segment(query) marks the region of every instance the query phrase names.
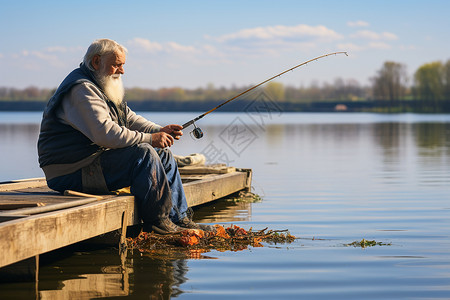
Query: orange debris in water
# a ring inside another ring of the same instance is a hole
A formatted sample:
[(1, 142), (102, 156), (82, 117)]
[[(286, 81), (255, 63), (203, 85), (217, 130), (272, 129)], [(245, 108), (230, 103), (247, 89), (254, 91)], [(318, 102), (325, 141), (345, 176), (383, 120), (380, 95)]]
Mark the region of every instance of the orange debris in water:
[(150, 232), (142, 232), (135, 238), (127, 238), (127, 245), (129, 249), (135, 249), (142, 253), (147, 253), (153, 255), (164, 255), (177, 256), (181, 255), (186, 258), (204, 258), (201, 254), (212, 250), (221, 251), (239, 251), (247, 249), (249, 246), (256, 247), (263, 247), (262, 242), (271, 243), (291, 243), (297, 238), (291, 235), (285, 230), (267, 230), (267, 228), (257, 231), (247, 230), (235, 225), (225, 228), (219, 225), (215, 225), (216, 232), (205, 232), (201, 230), (188, 229), (178, 233), (169, 235), (161, 235)]
[(230, 237), (226, 232), (225, 228), (223, 228), (223, 227), (219, 225), (215, 225), (216, 231), (215, 236), (224, 238), (225, 239), (230, 239)]
[(199, 243), (200, 239), (204, 237), (204, 231), (195, 229), (190, 229), (192, 230), (186, 230), (182, 232), (181, 233), (182, 236), (178, 239), (178, 242), (183, 246), (190, 246), (195, 245)]

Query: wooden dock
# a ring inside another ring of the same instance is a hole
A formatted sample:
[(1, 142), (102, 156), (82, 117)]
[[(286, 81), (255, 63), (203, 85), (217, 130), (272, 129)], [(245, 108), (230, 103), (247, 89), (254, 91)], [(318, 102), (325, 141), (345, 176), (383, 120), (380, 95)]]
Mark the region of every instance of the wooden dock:
[[(139, 224), (133, 196), (129, 194), (91, 196), (93, 195), (78, 196), (62, 195), (49, 189), (44, 178), (29, 179), (0, 183), (0, 241), (1, 247), (0, 268), (31, 258), (36, 258), (37, 269), (39, 255), (54, 250), (108, 233), (116, 231), (120, 232), (120, 243), (124, 243), (128, 226)], [(221, 166), (192, 166), (180, 168), (180, 173), (182, 178), (188, 205), (193, 207), (219, 199), (241, 190), (250, 189), (251, 185), (252, 173), (250, 169), (237, 169), (233, 167)]]

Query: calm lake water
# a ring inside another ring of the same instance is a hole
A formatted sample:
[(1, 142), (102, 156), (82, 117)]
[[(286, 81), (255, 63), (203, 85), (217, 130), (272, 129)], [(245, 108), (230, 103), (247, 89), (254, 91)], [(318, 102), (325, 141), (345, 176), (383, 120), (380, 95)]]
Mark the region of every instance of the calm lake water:
[[(248, 229), (287, 229), (299, 239), (290, 244), (266, 245), (261, 248), (251, 248), (237, 252), (211, 252), (204, 254), (203, 259), (159, 258), (129, 253), (122, 263), (116, 249), (77, 251), (40, 268), (38, 287), (33, 283), (0, 284), (0, 298), (36, 298), (49, 299), (131, 298), (138, 299), (322, 299), (450, 299), (450, 115), (382, 114), (311, 114), (279, 113), (213, 113), (198, 123), (206, 134), (202, 140), (193, 140), (186, 131), (184, 138), (172, 147), (175, 154), (204, 153), (211, 163), (226, 163), (234, 166), (254, 169), (253, 188), (262, 198), (260, 202), (248, 203), (223, 200), (197, 210), (196, 219), (207, 223), (235, 224)], [(37, 164), (36, 144), (41, 113), (0, 113), (0, 181), (43, 176)], [(160, 124), (183, 123), (198, 115), (194, 113), (142, 113), (146, 117)], [(344, 245), (364, 239), (389, 244), (362, 249)], [(121, 264), (125, 264), (125, 272), (120, 271)]]

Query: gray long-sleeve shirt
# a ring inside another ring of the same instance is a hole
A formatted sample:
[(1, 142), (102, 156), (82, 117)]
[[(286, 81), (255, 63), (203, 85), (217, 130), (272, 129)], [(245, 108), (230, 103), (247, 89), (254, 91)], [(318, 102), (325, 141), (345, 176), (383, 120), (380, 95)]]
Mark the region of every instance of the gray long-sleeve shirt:
[(101, 97), (102, 93), (96, 86), (89, 83), (83, 83), (75, 86), (65, 95), (61, 105), (56, 114), (60, 121), (73, 127), (81, 132), (95, 144), (107, 148), (121, 148), (141, 143), (151, 143), (152, 139), (151, 133), (160, 132), (161, 126), (149, 121), (133, 112), (129, 107), (126, 107), (127, 111), (128, 128), (120, 125), (113, 121), (109, 113), (109, 107)]

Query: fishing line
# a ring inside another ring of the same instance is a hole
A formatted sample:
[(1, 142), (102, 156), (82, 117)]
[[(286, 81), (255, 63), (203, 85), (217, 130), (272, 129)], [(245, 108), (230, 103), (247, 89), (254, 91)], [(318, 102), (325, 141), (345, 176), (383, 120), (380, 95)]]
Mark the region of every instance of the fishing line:
[(193, 125), (194, 129), (191, 133), (195, 138), (199, 139), (203, 137), (203, 131), (194, 123), (199, 120), (205, 116), (219, 108), (228, 103), (256, 88), (276, 78), (281, 76), (286, 73), (309, 63), (331, 55), (346, 54), (344, 55), (348, 56), (347, 52), (334, 52), (323, 55), (319, 56), (304, 62), (284, 71), (263, 81), (260, 83), (248, 89), (229, 99), (208, 111), (182, 125), (183, 129), (189, 127), (187, 126)]

